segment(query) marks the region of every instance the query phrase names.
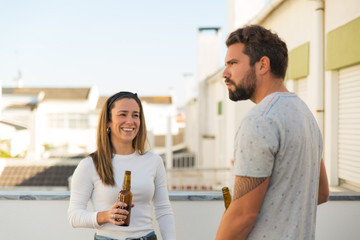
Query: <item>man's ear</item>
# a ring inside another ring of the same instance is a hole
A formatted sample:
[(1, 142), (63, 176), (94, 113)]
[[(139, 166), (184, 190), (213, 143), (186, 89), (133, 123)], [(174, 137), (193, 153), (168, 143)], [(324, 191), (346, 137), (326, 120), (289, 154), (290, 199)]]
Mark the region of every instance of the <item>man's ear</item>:
[(263, 75), (269, 72), (271, 68), (270, 65), (270, 60), (267, 56), (263, 56), (263, 58), (262, 56), (258, 62), (258, 70), (260, 75)]

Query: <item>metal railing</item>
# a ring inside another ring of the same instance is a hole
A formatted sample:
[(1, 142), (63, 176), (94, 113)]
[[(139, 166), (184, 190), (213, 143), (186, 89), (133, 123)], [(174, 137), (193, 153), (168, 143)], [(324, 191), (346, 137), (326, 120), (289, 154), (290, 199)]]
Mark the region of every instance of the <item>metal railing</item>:
[(195, 166), (195, 154), (191, 153), (175, 153), (177, 154), (173, 154), (173, 168), (191, 168)]

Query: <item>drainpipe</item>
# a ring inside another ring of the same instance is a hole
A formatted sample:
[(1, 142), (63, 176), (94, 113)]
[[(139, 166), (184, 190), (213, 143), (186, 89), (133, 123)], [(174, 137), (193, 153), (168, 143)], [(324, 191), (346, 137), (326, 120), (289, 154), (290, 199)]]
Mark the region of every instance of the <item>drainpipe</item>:
[(314, 102), (315, 116), (320, 129), (323, 134), (324, 132), (324, 0), (309, 0), (314, 2), (314, 27), (313, 31), (314, 35), (313, 44), (313, 49), (310, 45), (310, 59), (312, 59), (311, 67), (313, 68), (313, 80), (315, 92)]

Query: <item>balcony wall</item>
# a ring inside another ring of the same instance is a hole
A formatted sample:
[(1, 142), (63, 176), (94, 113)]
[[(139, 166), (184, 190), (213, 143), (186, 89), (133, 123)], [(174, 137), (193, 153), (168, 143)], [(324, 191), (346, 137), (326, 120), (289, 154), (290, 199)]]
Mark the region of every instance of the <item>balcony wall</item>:
[[(0, 191), (0, 225), (1, 239), (26, 239), (30, 240), (47, 239), (57, 240), (70, 239), (93, 239), (94, 229), (74, 229), (68, 224), (66, 214), (68, 206), (69, 192), (65, 191), (60, 192), (52, 191), (34, 191), (30, 192), (22, 191)], [(214, 239), (219, 222), (224, 208), (222, 198), (219, 192), (186, 192), (174, 191), (169, 194), (175, 217), (177, 240), (203, 240)], [(332, 194), (329, 202), (319, 206), (318, 211), (316, 240), (321, 240), (344, 239), (351, 240), (360, 239), (360, 228), (357, 226), (360, 218), (360, 195)]]

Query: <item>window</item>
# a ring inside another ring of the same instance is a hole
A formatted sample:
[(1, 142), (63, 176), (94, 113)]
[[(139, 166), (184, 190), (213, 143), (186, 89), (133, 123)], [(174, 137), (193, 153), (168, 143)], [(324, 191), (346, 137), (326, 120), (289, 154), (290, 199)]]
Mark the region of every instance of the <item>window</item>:
[(89, 126), (89, 116), (88, 114), (70, 113), (50, 113), (52, 114), (48, 114), (48, 127), (51, 128), (64, 129), (68, 128), (73, 129), (81, 129), (88, 128)]

